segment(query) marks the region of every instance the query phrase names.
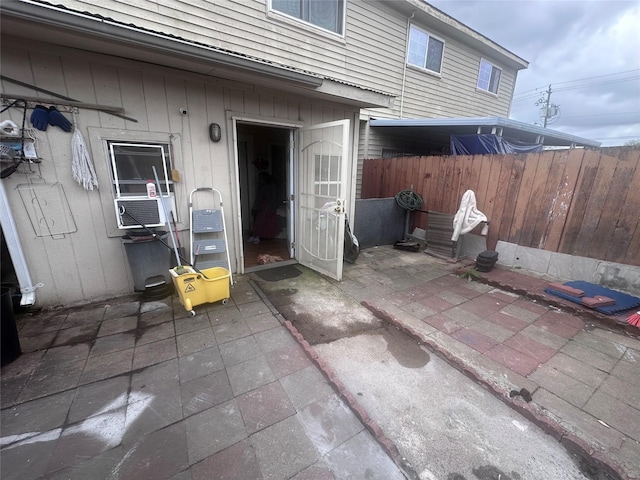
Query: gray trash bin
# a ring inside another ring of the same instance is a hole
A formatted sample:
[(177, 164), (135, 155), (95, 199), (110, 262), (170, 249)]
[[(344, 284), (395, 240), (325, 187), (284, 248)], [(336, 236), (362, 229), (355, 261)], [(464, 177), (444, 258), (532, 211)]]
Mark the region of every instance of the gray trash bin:
[(169, 271), (171, 267), (170, 257), (167, 242), (168, 233), (164, 231), (156, 231), (154, 236), (147, 231), (133, 230), (121, 238), (128, 260), (130, 269), (134, 282), (134, 291), (143, 292), (150, 288), (172, 283)]

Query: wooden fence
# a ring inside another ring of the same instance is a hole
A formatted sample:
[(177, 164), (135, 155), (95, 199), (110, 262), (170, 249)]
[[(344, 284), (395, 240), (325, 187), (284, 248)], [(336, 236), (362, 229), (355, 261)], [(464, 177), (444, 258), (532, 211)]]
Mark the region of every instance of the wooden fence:
[[(394, 197), (398, 192), (412, 189), (424, 198), (423, 210), (455, 214), (465, 190), (472, 189), (476, 196), (478, 209), (487, 215), (490, 223), (488, 243), (490, 249), (500, 240), (524, 246), (631, 265), (640, 267), (640, 148), (617, 147), (592, 150), (579, 149), (511, 155), (439, 156), (364, 160), (361, 198), (379, 198)], [(413, 226), (427, 228), (428, 214), (413, 212)]]

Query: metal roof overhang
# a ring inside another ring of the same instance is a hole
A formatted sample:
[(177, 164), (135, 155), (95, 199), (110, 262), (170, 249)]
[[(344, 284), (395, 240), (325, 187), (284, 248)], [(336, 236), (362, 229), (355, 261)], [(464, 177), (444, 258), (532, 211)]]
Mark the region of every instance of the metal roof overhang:
[(88, 13), (71, 10), (65, 7), (41, 2), (25, 0), (3, 0), (0, 6), (0, 28), (3, 38), (7, 35), (66, 47), (169, 67), (214, 77), (255, 84), (304, 96), (366, 108), (392, 106), (394, 97), (385, 93), (377, 92), (325, 78), (321, 75), (234, 52), (191, 41), (168, 34), (148, 30)]
[(450, 146), (450, 135), (470, 135), (480, 133), (496, 133), (509, 140), (530, 144), (541, 143), (546, 146), (569, 146), (600, 147), (599, 142), (554, 130), (501, 117), (480, 117), (476, 118), (450, 118), (406, 119), (370, 119), (370, 127), (375, 128), (382, 128), (388, 133), (392, 133), (407, 137), (423, 138), (433, 146)]

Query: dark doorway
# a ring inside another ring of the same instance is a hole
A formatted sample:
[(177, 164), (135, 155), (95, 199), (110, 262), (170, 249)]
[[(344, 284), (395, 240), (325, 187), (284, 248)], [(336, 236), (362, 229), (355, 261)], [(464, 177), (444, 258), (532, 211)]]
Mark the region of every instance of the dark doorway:
[[(278, 264), (291, 260), (289, 231), (290, 213), (288, 208), (289, 202), (288, 196), (292, 190), (288, 173), (289, 169), (289, 153), (290, 129), (246, 123), (237, 123), (239, 175), (242, 219), (244, 262), (245, 271), (267, 265)], [(273, 197), (273, 202), (264, 200), (266, 196)], [(271, 182), (268, 187), (263, 186), (265, 182)]]

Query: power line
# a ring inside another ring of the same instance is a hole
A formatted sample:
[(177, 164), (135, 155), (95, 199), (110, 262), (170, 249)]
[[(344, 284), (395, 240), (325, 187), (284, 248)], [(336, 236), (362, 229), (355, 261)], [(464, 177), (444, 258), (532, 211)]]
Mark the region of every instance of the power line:
[(633, 111), (631, 112), (617, 112), (613, 113), (593, 114), (584, 115), (572, 116), (567, 116), (563, 117), (563, 119), (578, 118), (603, 116), (620, 115), (640, 114), (640, 111)]
[(632, 136), (626, 136), (606, 137), (595, 137), (589, 136), (589, 138), (600, 140), (605, 140), (624, 139), (631, 139), (640, 138), (640, 135), (635, 135), (637, 136), (630, 135)]
[[(555, 82), (556, 85), (567, 83), (572, 83), (574, 82), (588, 80), (610, 76), (619, 75), (633, 72), (640, 71), (640, 69), (634, 69), (625, 71), (595, 76), (590, 77), (586, 77), (578, 79), (561, 82)], [(521, 92), (515, 95), (516, 96), (522, 95), (531, 92), (538, 92), (539, 89), (546, 88), (546, 84), (527, 91)]]
[[(640, 75), (635, 77), (631, 77), (624, 79), (615, 80), (607, 82), (594, 83), (588, 84), (579, 85), (571, 87), (563, 87), (555, 89), (554, 92), (563, 91), (573, 90), (583, 88), (599, 86), (612, 84), (621, 83), (632, 80), (640, 79)], [(538, 97), (542, 93), (538, 92), (536, 93), (527, 95), (527, 96), (519, 98), (514, 98), (512, 103), (524, 101)]]
[(586, 84), (570, 87), (565, 87), (559, 88), (554, 91), (563, 91), (589, 87), (621, 83), (632, 80), (640, 79), (640, 75), (635, 77), (631, 77), (624, 79), (615, 80), (613, 81), (596, 83)]

